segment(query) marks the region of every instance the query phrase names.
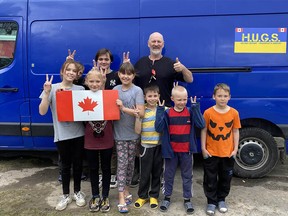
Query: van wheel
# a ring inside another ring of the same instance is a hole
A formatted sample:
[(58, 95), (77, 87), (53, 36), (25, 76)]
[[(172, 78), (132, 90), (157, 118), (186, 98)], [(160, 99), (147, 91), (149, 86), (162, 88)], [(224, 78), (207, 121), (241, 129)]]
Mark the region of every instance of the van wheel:
[(245, 178), (257, 178), (262, 177), (269, 173), (275, 166), (278, 160), (278, 153), (277, 144), (273, 137), (266, 131), (262, 129), (258, 128), (244, 128), (240, 130), (240, 135), (239, 146), (236, 158), (235, 157), (234, 174), (237, 176)]

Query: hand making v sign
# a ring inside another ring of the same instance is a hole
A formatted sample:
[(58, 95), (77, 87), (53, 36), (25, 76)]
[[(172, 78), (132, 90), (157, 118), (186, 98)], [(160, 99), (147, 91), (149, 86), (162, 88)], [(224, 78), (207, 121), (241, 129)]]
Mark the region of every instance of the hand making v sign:
[(68, 50), (68, 57), (67, 55), (66, 60), (71, 59), (69, 60), (74, 60), (74, 57), (76, 53), (76, 50), (74, 50), (71, 54), (71, 50), (69, 48)]
[(50, 93), (52, 88), (53, 74), (49, 80), (49, 76), (50, 75), (46, 74), (46, 80), (43, 86), (43, 88), (45, 93)]

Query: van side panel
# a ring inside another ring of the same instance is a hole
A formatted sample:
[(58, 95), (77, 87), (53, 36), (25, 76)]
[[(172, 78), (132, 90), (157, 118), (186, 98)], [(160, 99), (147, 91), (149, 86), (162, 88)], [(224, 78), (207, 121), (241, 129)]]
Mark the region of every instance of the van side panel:
[[(98, 49), (105, 48), (109, 48), (113, 54), (114, 59), (111, 68), (117, 71), (122, 61), (122, 52), (129, 51), (134, 54), (131, 57), (131, 61), (135, 62), (139, 57), (139, 22), (138, 18), (137, 1), (123, 1), (121, 4), (114, 1), (81, 1), (81, 13), (74, 14), (73, 11), (79, 10), (79, 3), (72, 2), (69, 6), (69, 12), (64, 11), (68, 3), (63, 1), (56, 3), (50, 7), (55, 8), (55, 14), (52, 16), (47, 14), (46, 9), (38, 7), (39, 1), (31, 1), (31, 20), (29, 20), (28, 61), (28, 66), (30, 85), (30, 94), (32, 129), (33, 129), (35, 148), (41, 149), (53, 142), (50, 138), (44, 139), (44, 137), (53, 135), (52, 121), (50, 112), (44, 116), (40, 116), (38, 111), (39, 101), (39, 96), (42, 90), (46, 74), (54, 76), (53, 83), (60, 82), (60, 69), (67, 55), (67, 49), (76, 50), (76, 54), (75, 59), (85, 65), (85, 74), (92, 68), (92, 62)], [(128, 2), (133, 8), (134, 10), (127, 9)], [(113, 12), (117, 6), (117, 12)], [(91, 3), (93, 6), (91, 11)], [(95, 14), (91, 12), (95, 10)]]
[(139, 18), (139, 0), (123, 0), (119, 1), (115, 0), (97, 0), (99, 1), (91, 0), (71, 0), (67, 1), (61, 0), (50, 0), (46, 1), (40, 0), (29, 0), (29, 17), (30, 21), (41, 20), (67, 20), (98, 19), (102, 19), (135, 18)]
[(257, 14), (274, 13), (286, 13), (287, 11), (286, 5), (288, 1), (284, 0), (273, 0), (269, 1), (257, 0), (232, 0), (234, 1), (226, 0), (154, 0), (140, 0), (141, 12), (140, 10), (141, 17), (176, 17), (203, 16), (228, 15), (226, 16), (235, 15)]
[[(50, 112), (45, 116), (40, 116), (38, 112), (39, 98), (46, 74), (54, 75), (54, 82), (60, 82), (59, 71), (69, 49), (77, 50), (75, 58), (85, 65), (85, 74), (92, 66), (92, 61), (98, 49), (106, 47), (112, 51), (114, 58), (112, 69), (117, 71), (122, 61), (122, 53), (129, 50), (131, 62), (135, 63), (142, 56), (148, 55), (147, 39), (152, 32), (159, 31), (164, 35), (165, 44), (164, 55), (174, 59), (178, 57), (180, 61), (193, 71), (194, 80), (193, 84), (183, 84), (188, 88), (189, 96), (197, 95), (200, 99), (202, 111), (214, 103), (211, 97), (214, 85), (219, 82), (225, 82), (231, 86), (232, 94), (231, 105), (238, 109), (242, 120), (253, 119), (269, 122), (268, 130), (274, 136), (287, 137), (287, 83), (288, 69), (287, 53), (235, 53), (235, 28), (269, 29), (288, 28), (288, 2), (284, 0), (263, 1), (259, 0), (236, 0), (232, 1), (224, 0), (126, 0), (121, 1), (111, 0), (100, 1), (86, 0), (78, 1), (44, 0), (1, 0), (0, 16), (1, 20), (14, 21), (19, 24), (14, 60), (7, 67), (0, 69), (0, 88), (17, 88), (16, 92), (0, 93), (0, 109), (2, 114), (0, 120), (0, 148), (9, 149), (55, 149), (52, 139), (53, 131)], [(32, 129), (25, 133), (20, 129), (27, 124)], [(238, 67), (245, 70), (233, 70)], [(278, 129), (280, 124), (283, 131)]]

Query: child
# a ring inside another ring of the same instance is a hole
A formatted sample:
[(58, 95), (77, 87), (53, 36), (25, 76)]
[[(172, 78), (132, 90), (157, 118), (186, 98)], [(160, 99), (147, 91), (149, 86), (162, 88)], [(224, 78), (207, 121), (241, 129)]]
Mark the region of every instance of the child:
[(106, 77), (105, 88), (106, 90), (110, 90), (114, 88), (116, 85), (120, 85), (121, 83), (120, 79), (117, 72), (114, 71), (110, 68), (113, 61), (113, 56), (110, 50), (106, 49), (107, 48), (103, 48), (99, 50), (98, 50), (96, 54), (94, 59), (97, 64), (102, 69), (106, 70)]
[(170, 196), (172, 195), (174, 179), (178, 163), (180, 165), (183, 187), (184, 207), (187, 214), (191, 214), (195, 211), (190, 200), (192, 196), (192, 179), (193, 157), (193, 153), (197, 151), (195, 131), (195, 126), (202, 129), (205, 125), (204, 120), (201, 113), (199, 104), (196, 104), (196, 97), (194, 97), (194, 101), (191, 97), (191, 107), (190, 109), (186, 107), (188, 94), (186, 89), (182, 86), (177, 85), (172, 89), (171, 98), (175, 106), (164, 111), (164, 107), (165, 101), (162, 103), (159, 102), (159, 107), (157, 108), (155, 126), (157, 132), (162, 133), (162, 155), (165, 160), (164, 179), (164, 186), (165, 190), (164, 195), (165, 196), (160, 205), (160, 211), (165, 212), (168, 210), (170, 203)]
[[(158, 200), (160, 188), (161, 181), (160, 179), (162, 171), (162, 164), (161, 144), (159, 143), (160, 135), (159, 133), (155, 131), (154, 123), (155, 123), (157, 104), (159, 100), (160, 96), (159, 91), (159, 87), (154, 84), (150, 84), (144, 88), (145, 99), (146, 101), (144, 118), (141, 122), (141, 118), (136, 118), (135, 128), (136, 132), (141, 134), (140, 164), (141, 169), (140, 176), (140, 182), (138, 192), (139, 197), (136, 201), (134, 205), (135, 208), (141, 208), (147, 201), (150, 196), (150, 207), (155, 210), (158, 206)], [(149, 190), (151, 184), (151, 190)]]
[(118, 209), (120, 213), (127, 213), (128, 211), (127, 205), (132, 203), (132, 196), (129, 192), (129, 188), (128, 187), (131, 182), (133, 174), (135, 153), (136, 145), (139, 139), (139, 135), (135, 133), (134, 129), (135, 123), (135, 116), (138, 115), (143, 118), (144, 112), (144, 98), (142, 90), (138, 87), (133, 84), (133, 81), (135, 77), (135, 71), (133, 65), (130, 63), (123, 63), (120, 68), (118, 74), (122, 84), (113, 88), (119, 91), (119, 98), (116, 102), (120, 109), (121, 113), (120, 120), (114, 122), (114, 136), (117, 152), (117, 176), (119, 196), (119, 200)]
[(75, 62), (78, 64), (79, 70), (77, 74), (77, 76), (75, 80), (74, 79), (74, 84), (78, 85), (82, 85), (86, 90), (90, 90), (89, 89), (85, 84), (85, 81), (82, 75), (83, 75), (85, 68), (83, 64), (79, 62)]
[(229, 194), (231, 181), (233, 172), (234, 160), (237, 153), (239, 140), (239, 129), (241, 126), (238, 111), (227, 105), (227, 104), (231, 97), (230, 92), (230, 87), (224, 83), (220, 83), (215, 86), (213, 94), (213, 99), (215, 100), (216, 104), (208, 109), (204, 113), (204, 118), (206, 122), (206, 126), (201, 132), (201, 146), (204, 159), (204, 180), (203, 185), (208, 204), (205, 212), (209, 215), (215, 215), (215, 209), (217, 205), (220, 212), (224, 213), (228, 211), (225, 201), (226, 196)]
[[(94, 59), (97, 64), (101, 69), (106, 71), (106, 75), (105, 90), (109, 90), (113, 89), (116, 85), (120, 85), (121, 83), (117, 72), (114, 71), (110, 68), (113, 61), (113, 56), (110, 50), (105, 48), (103, 48), (98, 50), (96, 54)], [(117, 161), (116, 146), (114, 145), (112, 153), (111, 166), (111, 177), (110, 188), (116, 188), (117, 186), (116, 174), (117, 170)]]
[[(89, 166), (92, 192), (92, 197), (89, 203), (89, 210), (92, 212), (96, 212), (100, 210), (102, 212), (107, 212), (110, 210), (109, 197), (110, 184), (111, 174), (111, 161), (112, 151), (114, 144), (112, 124), (112, 121), (90, 121), (86, 124), (85, 133), (85, 142), (84, 147), (86, 150), (86, 154)], [(105, 85), (105, 81), (102, 73), (97, 70), (93, 69), (86, 74), (85, 83), (91, 91), (95, 92), (102, 89)], [(102, 198), (100, 197), (99, 192), (99, 154), (101, 159), (102, 181)]]
[[(90, 89), (84, 84), (84, 80), (82, 76), (85, 69), (84, 65), (83, 64), (79, 62), (74, 62), (76, 63), (78, 68), (78, 72), (75, 79), (74, 78), (73, 84), (77, 85), (81, 85), (82, 86), (86, 89)], [(58, 155), (58, 158), (59, 174), (58, 180), (61, 184), (62, 182), (62, 174), (61, 176), (62, 168), (62, 163), (60, 155)], [(71, 54), (71, 50), (69, 48), (68, 51), (68, 57), (67, 55), (66, 60), (70, 60), (74, 61), (74, 57), (76, 53), (76, 50), (74, 50)], [(81, 179), (82, 180), (87, 180), (87, 176), (83, 173), (82, 172)]]
[[(86, 204), (85, 195), (81, 190), (81, 184), (82, 164), (84, 140), (84, 126), (82, 122), (59, 122), (56, 111), (56, 92), (59, 90), (84, 90), (84, 87), (72, 84), (77, 75), (78, 71), (77, 63), (72, 60), (66, 60), (62, 66), (60, 73), (62, 80), (60, 83), (52, 84), (53, 76), (49, 79), (48, 74), (46, 76), (46, 81), (43, 87), (44, 89), (40, 96), (41, 100), (39, 107), (39, 112), (41, 115), (45, 115), (50, 107), (52, 113), (54, 132), (54, 141), (56, 145), (62, 161), (62, 183), (63, 195), (56, 206), (56, 210), (64, 210), (72, 200), (76, 200), (76, 205), (83, 206)], [(71, 200), (69, 187), (70, 183), (70, 175), (71, 163), (73, 166), (74, 192), (72, 199)]]

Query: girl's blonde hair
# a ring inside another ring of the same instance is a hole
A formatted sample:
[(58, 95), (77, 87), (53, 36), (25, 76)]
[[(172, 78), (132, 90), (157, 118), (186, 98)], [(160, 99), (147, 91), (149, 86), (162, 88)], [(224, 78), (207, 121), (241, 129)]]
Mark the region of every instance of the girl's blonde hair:
[(101, 80), (102, 83), (104, 83), (104, 79), (102, 73), (100, 73), (100, 71), (96, 69), (93, 68), (86, 74), (85, 79), (85, 83), (89, 77), (94, 75)]

